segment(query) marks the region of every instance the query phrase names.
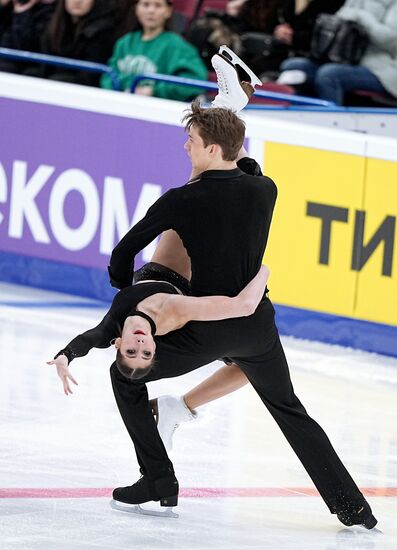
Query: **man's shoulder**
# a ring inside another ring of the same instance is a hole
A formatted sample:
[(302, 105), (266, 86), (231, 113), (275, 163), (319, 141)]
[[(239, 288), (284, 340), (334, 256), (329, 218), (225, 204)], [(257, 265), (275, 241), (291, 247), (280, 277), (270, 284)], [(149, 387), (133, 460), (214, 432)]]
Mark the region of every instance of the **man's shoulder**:
[(277, 188), (275, 183), (273, 179), (268, 176), (264, 175), (256, 175), (244, 174), (242, 177), (242, 183), (259, 189), (263, 189), (267, 190), (271, 189), (276, 190)]

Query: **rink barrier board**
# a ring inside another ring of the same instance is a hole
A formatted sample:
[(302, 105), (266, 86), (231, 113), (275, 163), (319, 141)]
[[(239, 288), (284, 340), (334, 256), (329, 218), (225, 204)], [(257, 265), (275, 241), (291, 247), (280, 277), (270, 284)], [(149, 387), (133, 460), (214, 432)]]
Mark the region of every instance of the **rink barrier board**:
[[(2, 125), (0, 160), (0, 279), (110, 301), (114, 291), (108, 285), (106, 268), (112, 248), (131, 225), (139, 221), (150, 205), (169, 188), (183, 184), (189, 171), (189, 163), (183, 148), (185, 138), (180, 122), (185, 105), (167, 100), (139, 97), (13, 75), (0, 74), (0, 115)], [(382, 330), (388, 335), (397, 325), (397, 282), (395, 270), (395, 225), (397, 202), (397, 140), (263, 118), (245, 112), (249, 151), (264, 167), (264, 171), (276, 181), (279, 193), (265, 261), (271, 268), (271, 294), (274, 301), (299, 312), (317, 315), (323, 330), (316, 331), (316, 339), (328, 339), (322, 315), (355, 324), (347, 344), (394, 355), (397, 351), (375, 334)], [(283, 332), (310, 337), (315, 329), (305, 330), (293, 314), (283, 324)], [(137, 258), (136, 268), (150, 259), (155, 243), (151, 243)], [(366, 342), (369, 323), (381, 328), (370, 332), (382, 343)], [(357, 336), (358, 326), (364, 331), (363, 338)]]
[(0, 281), (27, 286), (89, 298), (110, 304), (117, 290), (110, 286), (108, 272), (100, 269), (75, 265), (26, 256), (0, 251)]
[[(265, 172), (276, 180), (278, 187), (278, 197), (265, 259), (271, 270), (270, 284), (274, 301), (288, 305), (388, 325), (397, 325), (397, 263), (396, 230), (397, 208), (397, 161), (378, 159), (362, 155), (344, 153), (294, 145), (265, 142)], [(397, 140), (395, 155), (397, 160)]]

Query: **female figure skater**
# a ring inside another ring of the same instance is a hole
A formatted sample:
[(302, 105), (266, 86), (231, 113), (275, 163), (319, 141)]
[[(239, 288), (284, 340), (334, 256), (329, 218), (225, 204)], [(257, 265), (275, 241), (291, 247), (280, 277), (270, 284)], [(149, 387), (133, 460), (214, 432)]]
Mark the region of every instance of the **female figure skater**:
[(65, 395), (72, 393), (69, 381), (77, 385), (76, 381), (69, 370), (69, 364), (74, 358), (86, 355), (93, 347), (106, 348), (113, 344), (117, 350), (116, 361), (118, 370), (129, 379), (138, 379), (148, 374), (153, 365), (156, 345), (154, 337), (166, 334), (181, 327), (190, 321), (212, 321), (252, 315), (264, 294), (269, 274), (268, 268), (263, 266), (249, 284), (235, 297), (220, 296), (194, 297), (183, 295), (181, 288), (188, 289), (188, 282), (181, 275), (162, 265), (151, 262), (135, 274), (139, 280), (135, 284), (120, 291), (116, 295), (108, 312), (97, 326), (76, 337), (51, 360), (46, 363), (56, 365), (57, 372), (62, 381)]

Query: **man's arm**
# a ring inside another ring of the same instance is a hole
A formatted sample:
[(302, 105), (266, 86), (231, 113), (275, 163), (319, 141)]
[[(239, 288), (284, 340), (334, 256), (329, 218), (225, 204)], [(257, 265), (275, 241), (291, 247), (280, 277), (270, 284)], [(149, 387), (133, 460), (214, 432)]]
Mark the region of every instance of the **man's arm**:
[(192, 320), (199, 321), (214, 321), (252, 315), (255, 311), (264, 294), (269, 275), (269, 270), (266, 266), (262, 265), (256, 276), (250, 282), (237, 296), (233, 297), (221, 296), (193, 297), (171, 296), (165, 304), (165, 308), (169, 304), (172, 311), (171, 315), (175, 318), (175, 322), (180, 326)]
[(178, 218), (177, 197), (175, 193), (179, 189), (172, 189), (159, 198), (149, 209), (144, 218), (134, 226), (130, 230), (122, 239), (113, 250), (108, 268), (111, 285), (120, 289), (131, 285), (133, 277), (135, 256), (149, 244), (156, 237), (164, 231), (169, 229), (173, 229)]

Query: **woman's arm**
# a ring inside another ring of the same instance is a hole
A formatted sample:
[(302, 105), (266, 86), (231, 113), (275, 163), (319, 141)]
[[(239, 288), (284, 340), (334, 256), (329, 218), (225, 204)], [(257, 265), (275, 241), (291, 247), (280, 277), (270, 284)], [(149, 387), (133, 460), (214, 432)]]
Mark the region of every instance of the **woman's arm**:
[(69, 370), (69, 364), (75, 358), (85, 356), (93, 347), (102, 348), (109, 347), (113, 332), (112, 329), (113, 321), (110, 315), (106, 315), (99, 325), (77, 336), (64, 348), (56, 354), (53, 360), (47, 361), (47, 365), (55, 365), (58, 375), (62, 382), (65, 395), (73, 394), (70, 385), (70, 381), (77, 385), (77, 381), (73, 377)]
[(105, 348), (110, 346), (111, 339), (114, 338), (115, 324), (110, 314), (108, 312), (100, 323), (96, 326), (75, 337), (67, 346), (57, 353), (54, 359), (61, 355), (63, 355), (67, 357), (69, 364), (74, 358), (86, 356), (92, 348)]
[(359, 10), (355, 19), (359, 23), (364, 27), (368, 34), (370, 39), (370, 42), (382, 49), (386, 49), (392, 55), (396, 53), (397, 49), (397, 4), (389, 7), (385, 20), (381, 22), (382, 21), (377, 20), (374, 14), (363, 9)]
[(177, 325), (181, 326), (192, 320), (201, 321), (213, 321), (252, 315), (255, 311), (265, 291), (266, 285), (269, 275), (269, 270), (266, 266), (262, 265), (256, 276), (250, 282), (236, 297), (219, 296), (195, 297), (178, 296), (172, 295), (165, 305), (165, 307), (169, 307)]

